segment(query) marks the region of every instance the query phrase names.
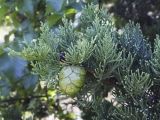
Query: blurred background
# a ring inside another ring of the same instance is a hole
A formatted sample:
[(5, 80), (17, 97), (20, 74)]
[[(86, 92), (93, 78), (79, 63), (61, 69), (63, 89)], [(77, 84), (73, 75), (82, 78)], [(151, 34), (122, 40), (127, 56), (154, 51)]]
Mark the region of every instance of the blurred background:
[(74, 101), (66, 99), (65, 97), (56, 95), (54, 89), (48, 89), (43, 83), (38, 81), (38, 76), (30, 74), (31, 68), (28, 62), (18, 57), (14, 57), (8, 56), (8, 48), (11, 48), (17, 51), (21, 51), (26, 43), (30, 43), (33, 39), (39, 37), (40, 29), (40, 22), (48, 22), (50, 29), (54, 29), (62, 23), (62, 18), (64, 15), (68, 18), (74, 20), (78, 27), (78, 17), (80, 13), (84, 6), (91, 3), (96, 5), (100, 7), (105, 7), (114, 17), (113, 21), (115, 22), (117, 28), (120, 29), (130, 20), (140, 24), (143, 33), (149, 42), (153, 45), (155, 36), (160, 33), (160, 1), (156, 0), (0, 0), (0, 77), (0, 120), (31, 120), (35, 119), (40, 120), (79, 120), (84, 119), (88, 120), (85, 114), (76, 107), (73, 107)]

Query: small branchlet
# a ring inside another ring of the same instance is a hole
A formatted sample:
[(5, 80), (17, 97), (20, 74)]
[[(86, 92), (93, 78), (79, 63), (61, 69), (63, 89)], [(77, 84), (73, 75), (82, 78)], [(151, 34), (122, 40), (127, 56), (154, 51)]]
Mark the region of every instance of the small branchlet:
[(132, 96), (136, 97), (137, 96), (143, 96), (145, 92), (149, 90), (149, 89), (153, 84), (152, 80), (150, 79), (150, 75), (147, 73), (141, 72), (138, 70), (137, 70), (134, 72), (131, 71), (131, 73), (126, 75), (124, 78), (124, 81), (123, 79), (122, 83), (125, 89), (128, 93), (129, 94)]

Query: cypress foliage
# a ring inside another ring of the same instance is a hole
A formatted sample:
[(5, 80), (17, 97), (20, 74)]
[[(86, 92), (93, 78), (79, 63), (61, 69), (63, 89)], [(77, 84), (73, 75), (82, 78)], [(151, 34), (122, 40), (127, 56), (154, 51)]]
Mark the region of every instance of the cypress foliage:
[[(104, 9), (99, 10), (96, 6), (91, 5), (83, 9), (80, 19), (80, 27), (78, 30), (73, 26), (73, 22), (63, 18), (63, 25), (59, 26), (55, 32), (51, 31), (46, 23), (42, 24), (41, 29), (41, 35), (29, 45), (20, 52), (10, 50), (10, 55), (18, 55), (31, 62), (32, 68), (32, 73), (40, 75), (40, 80), (48, 82), (48, 86), (57, 89), (57, 92), (69, 96), (67, 85), (71, 86), (69, 93), (75, 91), (73, 98), (84, 113), (83, 118), (89, 120), (153, 120), (157, 120), (160, 118), (159, 111), (159, 98), (157, 89), (159, 89), (160, 59), (160, 38), (157, 36), (154, 53), (152, 53), (150, 46), (145, 39), (140, 29), (139, 25), (132, 22), (129, 22), (122, 30), (121, 35), (116, 29), (111, 15), (107, 13)], [(113, 103), (106, 100), (108, 92), (113, 89), (112, 94), (117, 102), (114, 106)], [(66, 84), (63, 83), (63, 91), (59, 83), (65, 79)], [(86, 73), (84, 77), (81, 76), (82, 73)]]

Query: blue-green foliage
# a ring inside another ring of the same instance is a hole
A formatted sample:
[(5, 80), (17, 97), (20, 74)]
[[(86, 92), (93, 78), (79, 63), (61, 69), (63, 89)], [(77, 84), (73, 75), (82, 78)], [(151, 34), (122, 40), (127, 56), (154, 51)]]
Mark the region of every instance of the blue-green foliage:
[(133, 22), (129, 22), (122, 30), (122, 32), (119, 36), (119, 41), (118, 41), (121, 47), (126, 49), (126, 51), (131, 52), (132, 55), (135, 56), (135, 60), (138, 62), (140, 62), (140, 60), (144, 61), (145, 60), (150, 60), (152, 55), (150, 46), (147, 42), (140, 29), (140, 25), (138, 24), (134, 24)]
[[(40, 76), (40, 80), (46, 81), (49, 85), (48, 87), (57, 88), (58, 92), (62, 94), (58, 84), (59, 78), (57, 77), (60, 70), (65, 66), (74, 65), (84, 67), (88, 73), (86, 78), (84, 87), (81, 90), (81, 91), (75, 96), (79, 98), (76, 101), (81, 109), (82, 109), (86, 112), (85, 108), (89, 108), (91, 113), (95, 113), (95, 115), (91, 116), (90, 115), (90, 119), (98, 120), (103, 119), (126, 119), (133, 118), (138, 120), (140, 119), (144, 120), (152, 116), (151, 119), (157, 113), (149, 110), (151, 106), (147, 103), (150, 96), (151, 88), (154, 84), (154, 78), (150, 74), (146, 72), (146, 63), (150, 62), (152, 55), (150, 47), (145, 40), (139, 26), (132, 23), (128, 23), (122, 30), (122, 34), (118, 34), (116, 29), (111, 15), (106, 13), (104, 9), (98, 10), (96, 6), (91, 5), (83, 9), (80, 21), (80, 28), (78, 29), (73, 26), (73, 21), (68, 21), (65, 17), (63, 20), (63, 25), (59, 26), (56, 32), (51, 32), (47, 24), (48, 23), (42, 24), (40, 36), (30, 44), (25, 47), (21, 52), (16, 52), (11, 49), (10, 54), (14, 55), (18, 55), (30, 61), (33, 68), (32, 69), (33, 73), (35, 73)], [(114, 86), (115, 88), (113, 95), (115, 95), (118, 104), (114, 108), (112, 103), (106, 103), (105, 98), (106, 95)], [(61, 62), (60, 55), (63, 51), (65, 57)], [(109, 111), (110, 109), (110, 113), (106, 115), (105, 112)], [(143, 111), (139, 114), (136, 110)], [(112, 81), (113, 78), (116, 81)]]
[[(131, 22), (126, 25), (122, 30), (122, 34), (119, 34), (114, 24), (112, 16), (103, 9), (99, 10), (97, 6), (91, 5), (85, 7), (80, 18), (80, 26), (78, 29), (73, 26), (73, 21), (69, 21), (65, 16), (61, 24), (54, 32), (50, 28), (51, 23), (47, 22), (41, 25), (40, 29), (41, 31), (39, 37), (35, 39), (29, 44), (25, 44), (25, 46), (22, 50), (10, 49), (10, 55), (19, 56), (29, 61), (30, 68), (32, 69), (32, 73), (39, 77), (38, 80), (41, 82), (46, 82), (48, 86), (45, 86), (46, 90), (44, 92), (39, 83), (36, 86), (36, 90), (41, 91), (44, 96), (40, 96), (40, 98), (45, 96), (49, 105), (48, 111), (52, 113), (54, 109), (51, 104), (55, 103), (52, 96), (48, 96), (48, 90), (56, 89), (58, 94), (62, 94), (58, 84), (59, 80), (58, 73), (65, 66), (74, 65), (84, 67), (87, 73), (85, 84), (79, 93), (76, 95), (75, 100), (84, 113), (84, 118), (96, 120), (108, 120), (106, 119), (121, 120), (147, 120), (145, 119), (153, 120), (159, 119), (159, 101), (150, 100), (153, 95), (156, 95), (152, 89), (155, 84), (155, 78), (151, 73), (158, 75), (159, 67), (159, 41), (155, 48), (153, 56), (150, 48), (141, 31), (139, 25), (136, 25)], [(35, 105), (36, 107), (32, 109), (35, 113), (40, 114), (38, 107), (45, 104), (38, 99), (39, 103), (35, 104), (35, 96), (31, 96), (34, 100), (28, 103), (31, 109)], [(114, 89), (113, 94), (116, 99), (117, 105), (113, 106), (113, 102), (107, 102), (105, 98), (108, 94), (108, 93), (113, 87)], [(59, 5), (54, 8), (55, 12), (60, 11), (60, 7), (63, 7), (62, 0), (60, 0)], [(55, 105), (58, 109), (54, 112), (57, 116), (57, 111), (63, 112), (60, 107)], [(18, 105), (22, 105), (19, 103), (12, 105), (11, 110), (13, 106), (19, 110)], [(58, 3), (58, 1), (48, 1), (54, 7), (53, 3)], [(149, 70), (146, 72), (148, 68), (145, 64), (149, 64)], [(61, 55), (63, 52), (63, 60), (61, 60)], [(35, 93), (37, 97), (40, 93)], [(4, 114), (7, 109), (5, 109), (2, 114)], [(24, 83), (27, 89), (28, 85)], [(86, 117), (89, 112), (90, 116)], [(1, 76), (3, 81), (3, 73)], [(20, 91), (23, 89), (17, 89)]]

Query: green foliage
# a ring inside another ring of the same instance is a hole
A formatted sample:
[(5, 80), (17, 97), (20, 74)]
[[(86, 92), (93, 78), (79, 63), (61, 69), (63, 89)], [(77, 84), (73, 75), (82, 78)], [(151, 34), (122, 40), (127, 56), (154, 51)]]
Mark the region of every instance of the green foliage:
[(77, 41), (76, 45), (73, 45), (71, 42), (71, 45), (67, 50), (65, 53), (66, 54), (66, 58), (65, 56), (67, 62), (73, 64), (80, 64), (88, 60), (92, 53), (94, 49), (94, 40), (91, 40), (91, 42), (87, 41), (85, 38), (81, 37), (82, 38), (80, 41), (80, 37)]
[[(154, 94), (151, 89), (155, 87), (153, 83), (154, 81), (153, 72), (151, 66), (148, 67), (148, 63), (150, 60), (152, 55), (150, 47), (144, 39), (143, 35), (140, 29), (139, 25), (135, 25), (134, 23), (130, 22), (122, 30), (122, 34), (119, 34), (117, 39), (116, 37), (116, 33), (115, 31), (111, 34), (106, 30), (111, 28), (107, 26), (100, 36), (103, 37), (98, 39), (98, 43), (103, 38), (103, 43), (100, 47), (102, 51), (97, 54), (95, 58), (98, 58), (98, 56), (102, 55), (100, 60), (104, 60), (105, 54), (102, 54), (108, 52), (110, 56), (109, 60), (115, 60), (119, 57), (114, 58), (114, 54), (111, 53), (116, 53), (119, 50), (123, 51), (118, 54), (121, 56), (118, 62), (115, 62), (115, 65), (118, 65), (115, 71), (112, 71), (113, 66), (109, 68), (112, 72), (111, 73), (115, 76), (118, 81), (114, 84), (116, 90), (114, 91), (116, 99), (119, 105), (115, 109), (117, 113), (115, 114), (114, 108), (110, 111), (111, 115), (103, 116), (103, 112), (106, 113), (105, 109), (107, 106), (102, 109), (97, 108), (103, 100), (100, 97), (100, 103), (97, 103), (97, 99), (91, 99), (89, 105), (88, 102), (89, 102), (87, 98), (83, 98), (85, 99), (83, 103), (92, 108), (92, 110), (98, 115), (93, 119), (108, 119), (113, 117), (115, 119), (126, 119), (130, 118), (139, 119), (158, 119), (158, 110), (154, 112), (155, 107), (157, 107), (158, 102), (152, 105), (151, 105), (154, 100), (150, 100), (152, 96), (151, 93)], [(92, 87), (88, 87), (88, 93), (97, 96), (101, 96), (109, 86), (109, 82), (106, 86), (104, 83), (97, 84), (95, 81), (95, 89), (92, 91)], [(95, 24), (99, 27), (93, 28), (88, 30), (91, 36), (97, 35), (102, 32), (97, 30), (104, 28), (103, 27), (103, 22), (101, 22), (101, 25)], [(93, 12), (90, 11), (91, 8), (86, 12), (90, 18), (93, 19)], [(118, 42), (118, 46), (113, 47), (114, 49), (111, 49), (113, 44), (114, 45), (114, 41)], [(90, 63), (94, 66), (94, 59), (90, 59)], [(109, 38), (110, 34), (112, 37), (112, 41), (109, 43)], [(108, 76), (103, 79), (101, 80), (107, 81), (107, 78), (111, 78)], [(103, 46), (108, 49), (103, 51)], [(92, 106), (96, 106), (97, 109), (93, 109)], [(92, 86), (90, 83), (85, 86)], [(106, 34), (108, 39), (104, 39)], [(96, 95), (96, 89), (99, 92)], [(109, 50), (113, 50), (111, 52), (110, 54)], [(114, 28), (113, 24), (110, 25)], [(138, 112), (139, 110), (144, 112)], [(107, 70), (106, 71), (103, 73), (107, 73)], [(84, 17), (82, 13), (82, 18)], [(103, 66), (105, 68), (103, 63), (102, 67)], [(92, 12), (91, 13), (87, 13), (88, 12)], [(82, 19), (82, 21), (86, 19)], [(108, 42), (104, 42), (108, 40)], [(103, 74), (104, 76), (107, 74)], [(95, 103), (94, 105), (91, 103)], [(93, 22), (94, 24), (94, 19)], [(97, 20), (100, 21), (102, 20)], [(100, 75), (102, 74), (97, 74)]]
[[(25, 46), (24, 49), (20, 52), (16, 52), (13, 50), (11, 50), (10, 54), (13, 55), (18, 55), (23, 58), (29, 61), (31, 61), (31, 64), (33, 68), (33, 73), (37, 74), (43, 77), (43, 76), (47, 74), (51, 74), (54, 77), (53, 72), (57, 71), (59, 68), (57, 67), (59, 63), (59, 60), (58, 55), (60, 55), (56, 53), (56, 48), (52, 48), (55, 46), (50, 46), (56, 44), (57, 41), (54, 42), (54, 37), (46, 24), (45, 24), (41, 27), (41, 31), (43, 31), (43, 32), (37, 40), (36, 39), (31, 42), (31, 44), (28, 44), (26, 48)], [(53, 41), (53, 43), (51, 44), (49, 43)], [(46, 79), (48, 78), (44, 78), (42, 79)], [(53, 59), (54, 58), (56, 59)], [(47, 63), (49, 64), (46, 64)]]
[[(3, 117), (9, 119), (7, 113), (15, 108), (16, 118), (20, 117), (24, 111), (32, 111), (34, 115), (34, 118), (39, 117), (39, 118), (53, 113), (61, 119), (73, 119), (68, 112), (65, 116), (62, 109), (55, 99), (56, 94), (66, 94), (62, 90), (60, 80), (63, 80), (60, 76), (62, 70), (67, 66), (71, 67), (73, 65), (84, 68), (86, 73), (87, 73), (84, 82), (83, 88), (79, 82), (74, 83), (75, 86), (81, 86), (73, 97), (75, 101), (83, 111), (83, 119), (105, 120), (109, 119), (118, 120), (126, 120), (130, 119), (137, 120), (155, 120), (159, 118), (159, 99), (156, 95), (155, 89), (159, 84), (154, 81), (159, 80), (159, 51), (160, 46), (158, 36), (156, 41), (154, 53), (152, 54), (150, 46), (143, 35), (139, 25), (132, 22), (129, 22), (126, 26), (121, 29), (122, 33), (120, 35), (115, 26), (113, 17), (103, 9), (99, 10), (98, 6), (90, 5), (83, 8), (79, 22), (80, 26), (74, 26), (74, 20), (67, 20), (69, 14), (73, 12), (74, 15), (75, 11), (74, 9), (65, 10), (66, 3), (62, 0), (58, 1), (52, 0), (54, 1), (47, 0), (47, 7), (45, 12), (41, 11), (48, 21), (41, 25), (39, 35), (39, 29), (40, 23), (36, 26), (38, 33), (38, 37), (31, 42), (23, 42), (23, 47), (19, 49), (14, 49), (14, 47), (7, 49), (12, 56), (18, 56), (23, 58), (28, 61), (34, 75), (31, 74), (27, 68), (28, 73), (20, 76), (19, 79), (21, 79), (21, 76), (25, 77), (29, 74), (30, 78), (34, 78), (36, 81), (33, 87), (26, 92), (23, 88), (26, 84), (24, 81), (24, 86), (16, 83), (21, 83), (20, 80), (16, 82), (9, 79), (5, 79), (6, 82), (10, 82), (15, 85), (19, 89), (15, 89), (15, 86), (2, 89), (2, 91), (8, 89), (7, 97), (2, 97), (2, 101), (8, 105), (11, 105), (7, 102), (11, 100), (12, 102), (11, 108), (0, 109)], [(25, 17), (30, 13), (32, 17), (34, 9), (31, 5), (34, 1), (22, 1), (27, 5), (27, 10), (24, 6), (21, 11), (25, 11)], [(109, 90), (113, 90), (112, 94), (113, 94), (117, 103), (115, 107), (113, 102), (106, 101)], [(51, 29), (57, 22), (62, 16), (63, 13), (66, 13), (65, 17), (59, 22), (63, 23), (55, 29)], [(3, 72), (0, 74), (4, 80), (6, 71), (2, 69)], [(44, 87), (41, 86), (41, 81), (46, 83)], [(55, 92), (55, 95), (50, 95), (49, 91)], [(56, 16), (58, 16), (51, 22), (49, 21)], [(68, 82), (72, 84), (71, 77)], [(27, 62), (24, 60), (25, 66), (27, 66)], [(30, 96), (30, 95), (34, 90), (34, 94)], [(18, 95), (19, 100), (15, 99)], [(72, 79), (78, 75), (78, 72)], [(13, 95), (14, 99), (10, 99)], [(12, 93), (11, 97), (8, 95)], [(37, 20), (41, 20), (38, 17)], [(3, 86), (3, 82), (0, 86)], [(7, 100), (3, 98), (9, 98)], [(72, 92), (72, 90), (67, 92)]]
[(126, 50), (132, 54), (132, 56), (133, 56), (137, 57), (134, 59), (139, 62), (146, 60), (149, 60), (151, 57), (151, 51), (150, 46), (145, 39), (145, 37), (143, 35), (141, 30), (140, 29), (140, 25), (138, 24), (135, 25), (133, 22), (129, 22), (131, 23), (126, 24), (124, 28), (120, 30), (122, 31), (122, 32), (119, 38), (119, 42), (123, 48), (124, 46)]
[(125, 76), (123, 81), (122, 82), (122, 83), (124, 87), (128, 93), (129, 94), (132, 96), (137, 96), (142, 95), (153, 85), (152, 82), (149, 77), (149, 74), (142, 72), (141, 74), (139, 70), (137, 70), (134, 74), (131, 70), (131, 73)]
[[(67, 22), (67, 20), (64, 20), (64, 27), (60, 27), (59, 32), (60, 30), (60, 35), (58, 36), (60, 40), (60, 46), (63, 48), (60, 48), (65, 54), (66, 63), (69, 64), (80, 64), (88, 60), (92, 53), (95, 47), (95, 44), (94, 39), (93, 37), (90, 41), (86, 38), (84, 33), (76, 32), (75, 31), (73, 26), (71, 22)], [(62, 49), (68, 49), (65, 51)]]
[[(48, 91), (56, 91), (52, 88), (47, 90), (40, 85), (39, 78), (39, 73), (42, 81), (48, 79), (53, 82), (54, 80), (46, 76), (46, 74), (52, 74), (55, 72), (57, 73), (56, 67), (52, 67), (52, 64), (58, 64), (53, 59), (47, 60), (47, 57), (58, 57), (55, 55), (48, 55), (48, 53), (55, 53), (52, 48), (52, 44), (56, 44), (57, 43), (50, 42), (52, 38), (45, 27), (46, 33), (44, 31), (42, 36), (49, 36), (45, 37), (47, 41), (51, 43), (49, 49), (44, 43), (45, 40), (41, 37), (42, 40), (31, 40), (39, 36), (40, 30), (45, 29), (40, 27), (42, 22), (46, 21), (49, 25), (48, 29), (57, 27), (58, 25), (62, 23), (61, 20), (64, 15), (68, 18), (73, 19), (75, 14), (80, 11), (85, 2), (78, 3), (80, 2), (72, 1), (66, 1), (34, 0), (0, 0), (0, 26), (11, 26), (11, 30), (5, 37), (5, 42), (0, 45), (0, 74), (1, 78), (0, 83), (0, 112), (1, 118), (8, 119), (18, 119), (25, 114), (26, 111), (32, 111), (33, 119), (43, 117), (47, 115), (52, 114), (53, 108), (56, 114), (61, 119), (72, 119), (70, 113), (64, 114), (59, 104), (54, 101), (55, 96), (50, 96)], [(6, 54), (12, 49), (18, 51), (16, 52), (12, 51), (13, 54), (16, 54), (22, 58), (10, 56)], [(14, 41), (10, 41), (10, 37), (15, 35)], [(42, 103), (48, 106), (44, 109), (40, 107), (42, 107)], [(29, 63), (24, 59), (34, 60)], [(31, 103), (35, 107), (30, 108), (28, 107)], [(55, 107), (51, 107), (55, 104), (58, 109), (55, 109)], [(23, 50), (22, 55), (18, 52)], [(31, 74), (31, 69), (34, 71), (32, 71), (35, 75)], [(16, 118), (13, 117), (15, 112)], [(46, 98), (43, 102), (42, 98)], [(25, 56), (26, 53), (29, 56)], [(10, 112), (10, 115), (6, 114)], [(48, 72), (49, 68), (51, 71)], [(39, 63), (36, 61), (38, 59)], [(48, 65), (45, 64), (48, 63)]]
[[(85, 8), (80, 19), (81, 26), (78, 30), (73, 26), (73, 22), (69, 21), (64, 18), (63, 22), (63, 26), (60, 26), (55, 32), (51, 32), (48, 27), (46, 23), (42, 24), (40, 37), (35, 41), (35, 46), (27, 45), (22, 51), (15, 54), (16, 52), (10, 51), (15, 55), (19, 55), (31, 61), (33, 69), (40, 76), (42, 80), (49, 80), (49, 85), (51, 82), (54, 87), (59, 89), (59, 78), (56, 77), (60, 71), (63, 67), (72, 65), (83, 66), (87, 72), (89, 72), (86, 76), (85, 85), (77, 95), (78, 99), (76, 100), (79, 104), (81, 108), (89, 108), (91, 113), (92, 112), (96, 114), (91, 118), (96, 120), (112, 118), (113, 119), (147, 119), (150, 115), (152, 119), (156, 112), (150, 111), (150, 107), (149, 102), (151, 88), (154, 84), (153, 83), (154, 78), (147, 73), (151, 70), (145, 65), (150, 62), (151, 56), (151, 51), (149, 46), (145, 41), (139, 26), (131, 22), (126, 25), (122, 31), (124, 32), (122, 34), (118, 34), (113, 23), (110, 15), (108, 13), (103, 19), (105, 11), (103, 9), (98, 11), (95, 6), (92, 5)], [(110, 104), (105, 104), (105, 93), (108, 93), (109, 89), (107, 88), (113, 88), (114, 85), (115, 89), (114, 94), (118, 103), (118, 105), (114, 107)], [(117, 81), (113, 84), (109, 84), (109, 80), (114, 76)], [(83, 27), (85, 19), (87, 13), (87, 21), (91, 21), (87, 25)], [(138, 64), (146, 69), (139, 69), (138, 65), (134, 66), (136, 62), (143, 62)], [(63, 51), (64, 54), (62, 62), (60, 56)], [(110, 109), (110, 114), (106, 115), (102, 113), (109, 112)], [(158, 52), (154, 52), (156, 58)], [(31, 55), (26, 52), (35, 53)], [(157, 51), (159, 47), (156, 47), (156, 51)], [(140, 113), (137, 111), (142, 111)], [(95, 14), (93, 17), (93, 13)]]
[[(53, 86), (49, 86), (59, 88), (58, 83), (59, 79), (57, 79), (57, 76), (63, 66), (70, 65), (75, 65), (82, 66), (86, 69), (91, 69), (92, 73), (93, 80), (99, 81), (98, 85), (105, 79), (110, 77), (112, 73), (116, 70), (119, 65), (121, 65), (122, 60), (121, 55), (123, 53), (116, 51), (117, 45), (113, 42), (115, 38), (114, 34), (114, 26), (110, 19), (110, 16), (109, 18), (101, 19), (102, 15), (100, 15), (95, 17), (95, 18), (91, 24), (87, 29), (81, 28), (82, 32), (79, 30), (78, 32), (73, 26), (72, 22), (65, 19), (63, 21), (64, 26), (60, 26), (55, 32), (50, 32), (46, 24), (43, 24), (41, 28), (42, 31), (39, 38), (36, 40), (35, 46), (28, 45), (20, 52), (16, 52), (11, 50), (10, 54), (18, 55), (31, 61), (33, 69), (41, 78), (39, 79), (46, 80), (56, 80), (52, 82)], [(61, 62), (60, 57), (60, 52), (65, 52), (64, 58), (66, 59)], [(89, 68), (90, 62), (92, 58), (95, 60), (92, 64), (95, 65), (95, 68)], [(93, 91), (95, 89), (92, 94), (94, 95), (97, 90), (94, 88), (98, 86), (92, 86)], [(43, 47), (44, 51), (36, 50), (36, 48), (42, 49), (40, 48)], [(94, 36), (90, 37), (93, 32), (97, 32)], [(85, 12), (93, 6), (93, 5), (88, 7)], [(35, 53), (31, 55), (26, 52)], [(103, 10), (99, 12), (103, 15)], [(43, 57), (42, 53), (46, 53)], [(40, 60), (37, 58), (43, 58)], [(91, 90), (87, 90), (86, 93)], [(47, 53), (48, 50), (52, 50), (50, 51)], [(38, 44), (42, 42), (43, 44)], [(44, 48), (44, 44), (46, 47)], [(83, 17), (83, 12), (82, 15)], [(44, 58), (45, 55), (45, 60)]]
[(113, 115), (114, 117), (110, 119), (115, 120), (124, 120), (122, 119), (129, 120), (147, 120), (147, 115), (144, 113), (140, 111), (138, 110), (140, 109), (136, 109), (131, 107), (132, 108), (126, 107), (119, 107), (121, 108), (117, 108), (114, 112)]
[[(107, 65), (110, 64), (113, 69), (109, 69), (111, 74), (121, 61), (121, 53), (116, 52), (116, 45), (113, 41), (115, 36), (112, 36), (114, 25), (112, 28), (112, 24), (110, 21), (110, 17), (108, 21), (105, 21), (97, 16), (93, 21), (90, 27), (88, 27), (87, 32), (81, 33), (83, 32), (77, 31), (75, 30), (72, 23), (66, 20), (64, 20), (64, 26), (60, 26), (57, 31), (58, 31), (58, 34), (52, 33), (49, 31), (45, 23), (42, 27), (42, 32), (40, 36), (36, 41), (38, 42), (36, 43), (44, 43), (33, 46), (29, 46), (28, 44), (27, 48), (18, 53), (21, 57), (22, 56), (28, 60), (36, 60), (40, 65), (41, 67), (41, 62), (44, 61), (54, 61), (58, 64), (51, 64), (52, 68), (56, 68), (58, 67), (53, 65), (58, 65), (59, 58), (58, 57), (61, 51), (65, 53), (65, 60), (63, 64), (75, 64), (80, 65), (87, 62), (88, 62), (89, 65), (91, 63), (87, 60), (93, 56), (95, 60), (96, 60), (94, 64), (95, 64), (97, 68), (96, 73), (98, 74), (102, 74), (102, 76), (107, 68)], [(89, 38), (90, 34), (89, 29), (91, 30), (95, 29), (98, 30), (93, 32), (98, 32), (98, 34), (97, 34), (91, 38)], [(43, 51), (39, 50), (34, 51), (38, 45), (40, 49), (46, 45), (47, 47)], [(34, 53), (32, 57), (27, 53)], [(44, 51), (46, 52), (45, 56), (43, 56)], [(61, 66), (60, 61), (59, 63), (59, 69)], [(48, 71), (52, 71), (52, 70), (48, 68)], [(16, 52), (11, 51), (11, 54)], [(54, 74), (50, 74), (50, 75), (55, 76)], [(41, 60), (37, 59), (41, 57)], [(102, 73), (98, 73), (99, 70)], [(101, 80), (103, 78), (97, 78)], [(47, 52), (52, 49), (49, 53)], [(46, 67), (49, 62), (47, 62)], [(38, 52), (42, 52), (43, 53), (38, 53)], [(103, 24), (103, 26), (100, 25)]]
[[(159, 74), (158, 70), (159, 72), (160, 64), (160, 54), (159, 56), (160, 50), (160, 39), (158, 35), (157, 38), (155, 40), (155, 48), (152, 61), (154, 67), (156, 71), (155, 70), (156, 74), (158, 74)], [(157, 73), (157, 72), (158, 72), (158, 73)]]

